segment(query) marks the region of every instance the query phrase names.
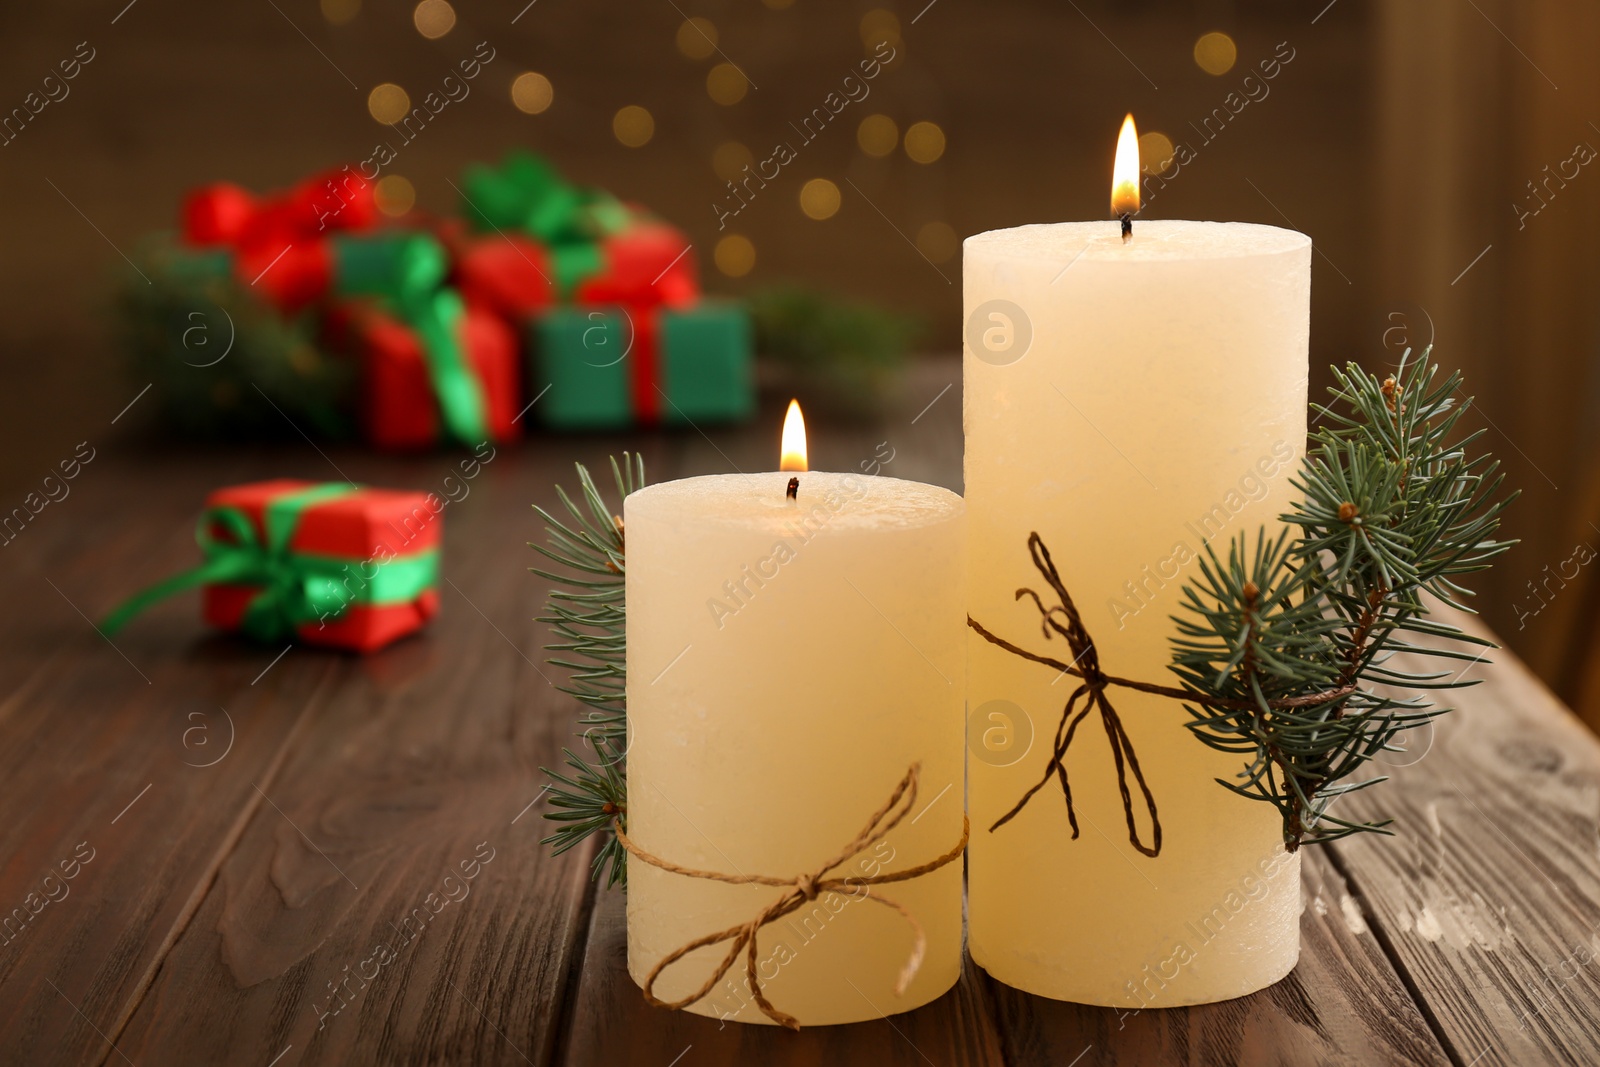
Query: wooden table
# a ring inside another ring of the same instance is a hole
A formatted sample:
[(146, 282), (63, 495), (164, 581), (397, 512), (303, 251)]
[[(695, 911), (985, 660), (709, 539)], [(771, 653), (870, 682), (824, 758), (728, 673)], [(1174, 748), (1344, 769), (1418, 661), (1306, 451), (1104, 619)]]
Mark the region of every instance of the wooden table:
[[(447, 512), (442, 613), (426, 635), (364, 659), (297, 648), (263, 648), (202, 632), (191, 596), (158, 607), (109, 643), (89, 623), (131, 591), (195, 562), (189, 529), (209, 487), (268, 476), (338, 478), (443, 491), (452, 457), (400, 460), (307, 445), (237, 452), (208, 446), (142, 450), (107, 437), (64, 501), (49, 505), (0, 555), (0, 858), (0, 908), (29, 916), (0, 934), (0, 1062), (22, 1064), (624, 1063), (684, 1067), (714, 1064), (1025, 1064), (1278, 1063), (1579, 1064), (1600, 1061), (1600, 745), (1506, 652), (1469, 669), (1483, 680), (1361, 807), (1395, 815), (1397, 838), (1365, 837), (1305, 853), (1302, 962), (1279, 986), (1228, 1004), (1130, 1015), (1038, 999), (993, 983), (969, 962), (959, 986), (935, 1004), (882, 1021), (789, 1033), (648, 1008), (626, 975), (622, 896), (590, 886), (584, 854), (552, 859), (542, 845), (541, 773), (574, 738), (575, 704), (552, 689), (540, 654), (543, 584), (525, 572), (542, 531), (528, 504), (553, 504), (553, 483), (572, 484), (571, 463), (642, 443), (652, 479), (772, 465), (777, 412), (744, 431), (613, 440), (542, 438), (498, 453)], [(924, 366), (900, 408), (874, 427), (813, 427), (818, 467), (849, 468), (886, 439), (896, 452), (885, 473), (960, 487), (959, 385), (951, 362)], [(395, 941), (393, 924), (441, 889), (445, 873), (476, 856), (484, 861), (465, 898), (450, 902), (364, 986), (376, 945)]]

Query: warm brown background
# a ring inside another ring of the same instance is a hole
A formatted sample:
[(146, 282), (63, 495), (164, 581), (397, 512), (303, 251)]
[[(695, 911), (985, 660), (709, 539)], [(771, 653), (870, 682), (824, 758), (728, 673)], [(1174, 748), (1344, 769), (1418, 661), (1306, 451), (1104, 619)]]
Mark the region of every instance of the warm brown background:
[[(908, 239), (933, 220), (964, 234), (1026, 221), (1097, 217), (1104, 212), (1112, 140), (1122, 113), (1198, 147), (1190, 126), (1212, 110), (1255, 63), (1286, 41), (1296, 57), (1152, 205), (1151, 215), (1291, 224), (1315, 237), (1312, 366), (1356, 358), (1372, 368), (1433, 337), (1442, 360), (1468, 371), (1494, 448), (1525, 495), (1510, 525), (1524, 540), (1485, 587), (1490, 622), (1558, 689), (1600, 723), (1600, 670), (1594, 650), (1600, 567), (1586, 566), (1570, 584), (1554, 579), (1581, 543), (1600, 548), (1600, 465), (1595, 461), (1600, 357), (1600, 176), (1587, 167), (1520, 229), (1515, 205), (1581, 141), (1600, 148), (1600, 8), (1573, 0), (1450, 0), (1277, 2), (851, 3), (798, 0), (785, 9), (719, 0), (538, 0), (512, 24), (526, 0), (458, 4), (459, 24), (438, 42), (416, 33), (409, 3), (372, 3), (337, 28), (309, 0), (249, 0), (227, 4), (113, 0), (91, 4), (7, 5), (0, 13), (0, 111), (16, 106), (83, 40), (96, 59), (0, 155), (5, 254), (0, 260), (1, 512), (84, 439), (115, 449), (139, 449), (153, 406), (109, 423), (143, 385), (122, 374), (107, 313), (108, 290), (140, 234), (169, 224), (183, 189), (223, 177), (261, 188), (289, 183), (312, 169), (366, 156), (385, 131), (367, 115), (367, 90), (392, 80), (419, 98), (481, 40), (498, 52), (463, 103), (448, 106), (391, 168), (414, 181), (422, 206), (448, 211), (461, 166), (523, 144), (550, 155), (572, 176), (647, 202), (691, 232), (712, 286), (729, 291), (791, 278), (922, 314), (928, 349), (953, 351), (959, 340), (959, 258), (930, 264)], [(710, 269), (715, 201), (724, 190), (709, 161), (718, 143), (740, 139), (761, 157), (863, 57), (862, 15), (881, 6), (897, 13), (901, 59), (737, 219), (757, 250), (756, 270), (735, 282)], [(931, 166), (862, 155), (854, 126), (868, 112), (939, 123), (949, 137), (946, 155)], [(759, 86), (731, 108), (707, 99), (707, 61), (681, 56), (674, 37), (689, 14), (717, 24), (722, 52)], [(1195, 38), (1211, 29), (1234, 36), (1239, 65), (1222, 77), (1202, 73), (1191, 56)], [(511, 79), (529, 69), (550, 77), (556, 102), (544, 115), (524, 116), (508, 100)], [(844, 191), (843, 209), (823, 223), (802, 216), (796, 194), (809, 177), (831, 177)], [(611, 114), (627, 103), (651, 109), (657, 134), (645, 148), (624, 148), (611, 136)]]

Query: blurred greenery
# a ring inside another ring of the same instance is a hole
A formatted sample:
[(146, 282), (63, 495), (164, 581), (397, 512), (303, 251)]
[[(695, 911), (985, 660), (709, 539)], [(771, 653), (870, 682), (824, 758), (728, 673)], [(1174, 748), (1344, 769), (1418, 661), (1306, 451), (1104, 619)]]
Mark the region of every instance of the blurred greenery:
[(845, 299), (817, 290), (792, 284), (756, 291), (749, 299), (755, 328), (757, 352), (779, 366), (788, 384), (802, 385), (830, 410), (860, 417), (881, 412), (901, 383), (911, 345), (925, 332), (919, 317), (898, 313), (869, 302)]

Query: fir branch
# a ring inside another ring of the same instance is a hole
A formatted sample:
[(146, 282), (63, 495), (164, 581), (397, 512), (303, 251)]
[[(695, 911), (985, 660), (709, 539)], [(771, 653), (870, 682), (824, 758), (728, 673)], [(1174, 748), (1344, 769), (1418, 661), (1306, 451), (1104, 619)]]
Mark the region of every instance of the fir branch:
[[(601, 837), (591, 868), (597, 881), (603, 877), (608, 887), (626, 881), (626, 855), (612, 832), (613, 822), (620, 817), (626, 829), (625, 533), (621, 518), (609, 508), (585, 466), (577, 464), (580, 504), (558, 486), (556, 492), (570, 517), (561, 519), (535, 504), (534, 509), (546, 525), (547, 544), (528, 544), (560, 568), (556, 570), (529, 568), (535, 574), (559, 585), (549, 593), (545, 615), (538, 620), (549, 625), (556, 637), (546, 661), (568, 671), (570, 684), (556, 687), (578, 699), (587, 709), (579, 718), (582, 735), (594, 757), (564, 749), (567, 773), (541, 768), (551, 781), (548, 818), (559, 826), (541, 842), (552, 846), (553, 854), (565, 852), (595, 834)], [(624, 452), (620, 462), (613, 456), (610, 461), (619, 500), (645, 485), (643, 458)]]
[[(1184, 584), (1172, 668), (1190, 693), (1188, 726), (1202, 742), (1217, 750), (1246, 756), (1244, 767), (1225, 788), (1279, 810), (1286, 848), (1330, 841), (1359, 832), (1385, 832), (1389, 821), (1352, 821), (1329, 814), (1337, 798), (1385, 780), (1381, 776), (1349, 780), (1381, 751), (1396, 750), (1395, 737), (1450, 710), (1419, 696), (1396, 698), (1389, 689), (1449, 689), (1474, 684), (1448, 672), (1411, 669), (1391, 657), (1477, 659), (1437, 643), (1493, 645), (1428, 616), (1427, 595), (1465, 611), (1470, 592), (1456, 579), (1485, 569), (1513, 543), (1495, 539), (1502, 513), (1517, 494), (1501, 494), (1503, 475), (1492, 456), (1469, 451), (1478, 433), (1456, 439), (1457, 424), (1471, 401), (1459, 401), (1460, 373), (1442, 375), (1427, 350), (1413, 363), (1409, 351), (1396, 375), (1381, 380), (1353, 364), (1334, 370), (1333, 403), (1319, 407), (1323, 423), (1293, 485), (1300, 497), (1294, 511), (1280, 517), (1297, 536), (1257, 534), (1253, 550), (1244, 534), (1230, 543), (1226, 562), (1207, 544), (1198, 573)], [(1332, 699), (1292, 703), (1319, 693)]]
[[(1029, 534), (1029, 551), (1056, 604), (1027, 587), (1015, 592), (1036, 606), (1044, 639), (1066, 638), (1073, 661), (1031, 652), (968, 617), (969, 628), (1007, 653), (1081, 679), (1065, 705), (1045, 774), (989, 831), (997, 831), (1054, 777), (1058, 780), (1075, 838), (1077, 827), (1065, 758), (1081, 721), (1098, 706), (1110, 738), (1131, 845), (1152, 857), (1161, 851), (1160, 819), (1129, 739), (1105, 692), (1119, 687), (1181, 700), (1196, 738), (1217, 751), (1245, 757), (1242, 769), (1222, 787), (1278, 809), (1286, 849), (1384, 829), (1390, 820), (1353, 821), (1330, 814), (1338, 798), (1384, 781), (1382, 777), (1351, 778), (1379, 752), (1398, 749), (1395, 737), (1448, 711), (1419, 696), (1394, 697), (1390, 687), (1420, 691), (1475, 685), (1446, 670), (1420, 670), (1395, 655), (1450, 660), (1482, 659), (1440, 644), (1494, 646), (1428, 615), (1429, 596), (1463, 610), (1472, 593), (1456, 579), (1485, 569), (1513, 543), (1495, 539), (1502, 513), (1517, 494), (1501, 495), (1503, 477), (1493, 457), (1469, 451), (1479, 434), (1455, 437), (1463, 410), (1458, 373), (1441, 378), (1427, 351), (1413, 363), (1408, 351), (1396, 376), (1380, 380), (1352, 364), (1335, 370), (1334, 404), (1320, 409), (1324, 421), (1293, 485), (1300, 497), (1275, 539), (1265, 530), (1230, 541), (1225, 559), (1208, 543), (1182, 589), (1171, 667), (1182, 686), (1158, 685), (1107, 674), (1038, 532)], [(1151, 846), (1142, 842), (1127, 774), (1132, 769), (1154, 832)]]

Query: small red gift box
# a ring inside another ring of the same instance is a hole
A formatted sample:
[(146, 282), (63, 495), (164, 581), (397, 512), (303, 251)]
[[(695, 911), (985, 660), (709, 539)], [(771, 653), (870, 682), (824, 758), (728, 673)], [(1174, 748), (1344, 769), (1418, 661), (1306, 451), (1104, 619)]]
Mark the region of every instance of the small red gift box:
[[(303, 580), (333, 583), (324, 599), (335, 607), (316, 612), (317, 617), (295, 621), (294, 636), (303, 643), (368, 653), (418, 629), (437, 612), (439, 600), (435, 579), (442, 529), (441, 502), (428, 494), (281, 479), (218, 489), (206, 499), (207, 518), (213, 540), (230, 543), (235, 538), (217, 516), (224, 509), (243, 514), (266, 551), (297, 562), (316, 577)], [(208, 623), (226, 630), (249, 630), (247, 617), (265, 589), (260, 585), (206, 584), (203, 589), (203, 616)]]

